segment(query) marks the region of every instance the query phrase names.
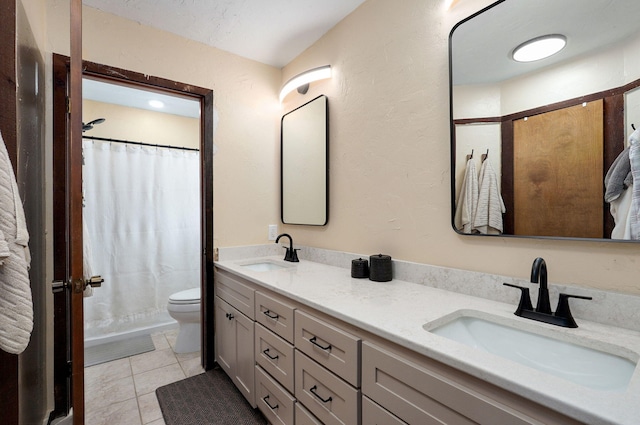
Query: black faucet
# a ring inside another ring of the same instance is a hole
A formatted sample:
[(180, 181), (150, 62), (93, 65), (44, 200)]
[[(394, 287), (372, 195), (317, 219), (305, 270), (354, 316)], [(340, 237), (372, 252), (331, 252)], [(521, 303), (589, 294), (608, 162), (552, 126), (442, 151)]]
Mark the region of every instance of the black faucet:
[(537, 302), (536, 311), (542, 313), (550, 314), (552, 313), (550, 305), (547, 281), (547, 270), (546, 263), (543, 258), (537, 257), (532, 264), (531, 277), (531, 283), (539, 283), (539, 293)]
[(293, 242), (292, 238), (289, 234), (283, 233), (278, 236), (275, 242), (275, 243), (279, 243), (280, 238), (285, 237), (289, 238), (290, 243), (290, 247), (283, 247), (286, 249), (284, 261), (295, 262), (299, 262), (298, 256), (297, 255), (297, 251), (300, 249), (294, 249), (293, 246)]
[(544, 259), (538, 257), (533, 262), (531, 274), (531, 282), (540, 284), (539, 292), (536, 309), (533, 309), (528, 288), (506, 283), (504, 285), (516, 288), (521, 290), (521, 298), (518, 306), (514, 314), (518, 316), (551, 324), (564, 327), (574, 328), (578, 327), (570, 311), (568, 299), (573, 298), (591, 300), (593, 297), (589, 297), (559, 293), (558, 305), (555, 313), (551, 312), (547, 279), (547, 268)]

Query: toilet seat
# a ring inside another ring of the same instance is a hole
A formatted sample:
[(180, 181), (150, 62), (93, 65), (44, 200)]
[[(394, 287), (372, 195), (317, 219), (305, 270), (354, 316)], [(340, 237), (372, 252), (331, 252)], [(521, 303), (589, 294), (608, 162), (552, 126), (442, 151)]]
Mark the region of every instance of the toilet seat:
[(181, 291), (173, 294), (169, 298), (169, 304), (179, 305), (182, 304), (199, 304), (201, 300), (201, 296), (200, 287)]

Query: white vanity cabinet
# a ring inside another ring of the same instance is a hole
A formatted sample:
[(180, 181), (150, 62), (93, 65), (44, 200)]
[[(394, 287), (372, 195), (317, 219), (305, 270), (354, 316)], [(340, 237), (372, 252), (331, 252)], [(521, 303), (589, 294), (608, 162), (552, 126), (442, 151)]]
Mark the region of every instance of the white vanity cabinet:
[(560, 413), (390, 341), (385, 338), (310, 307), (301, 300), (288, 298), (282, 291), (275, 292), (262, 285), (251, 282), (230, 271), (220, 270), (216, 272), (216, 359), (253, 406), (258, 407), (273, 425), (399, 425), (464, 424), (517, 425), (532, 424), (577, 425), (581, 423)]
[(216, 271), (215, 279), (215, 331), (216, 360), (251, 405), (256, 408), (254, 368), (255, 363), (254, 350), (254, 289), (243, 283), (236, 276), (223, 272)]

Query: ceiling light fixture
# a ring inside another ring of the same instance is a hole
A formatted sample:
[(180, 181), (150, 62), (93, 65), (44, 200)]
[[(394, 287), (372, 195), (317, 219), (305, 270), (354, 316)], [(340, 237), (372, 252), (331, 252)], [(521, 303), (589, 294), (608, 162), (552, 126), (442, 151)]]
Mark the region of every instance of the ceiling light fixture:
[(558, 34), (552, 34), (534, 38), (523, 43), (522, 43), (513, 50), (512, 57), (516, 62), (531, 62), (546, 58), (557, 53), (565, 47), (567, 41), (565, 36)]
[(148, 103), (151, 107), (159, 109), (164, 107), (164, 103), (162, 101), (158, 100), (149, 100)]
[(290, 92), (296, 89), (300, 88), (299, 92), (304, 94), (308, 88), (303, 87), (315, 81), (331, 78), (331, 66), (329, 65), (324, 66), (312, 69), (299, 74), (292, 78), (282, 87), (279, 98), (280, 104)]

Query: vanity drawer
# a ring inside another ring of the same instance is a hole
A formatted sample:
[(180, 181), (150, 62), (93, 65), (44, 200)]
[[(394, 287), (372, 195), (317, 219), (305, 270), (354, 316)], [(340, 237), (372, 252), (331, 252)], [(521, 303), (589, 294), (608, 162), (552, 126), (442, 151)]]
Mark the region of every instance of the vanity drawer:
[(373, 345), (365, 341), (362, 345), (362, 391), (365, 396), (370, 398), (393, 414), (409, 424), (434, 425), (449, 424), (469, 424), (517, 425), (542, 423), (490, 397), (489, 393), (485, 394), (468, 387), (435, 369), (416, 364), (396, 354)]
[(257, 365), (255, 366), (256, 388), (256, 400), (257, 406), (263, 413), (271, 425), (294, 425), (294, 407), (296, 400), (263, 370)]
[(233, 276), (222, 271), (216, 271), (214, 274), (215, 290), (215, 295), (226, 301), (248, 317), (255, 321), (254, 307), (255, 295), (255, 290), (237, 279)]
[(294, 340), (294, 307), (273, 298), (258, 291), (255, 293), (255, 320), (263, 325), (268, 329), (280, 336), (289, 342), (293, 344)]
[(295, 310), (295, 347), (355, 387), (360, 387), (360, 339), (334, 326), (324, 322), (299, 310)]
[(256, 362), (290, 392), (294, 393), (294, 350), (293, 346), (258, 323), (256, 323), (255, 330)]
[(296, 403), (295, 408), (295, 425), (324, 425), (320, 421), (311, 414), (308, 410), (303, 407), (301, 403)]
[(407, 423), (398, 418), (365, 396), (362, 396), (362, 423), (369, 425), (407, 425)]
[(345, 382), (296, 349), (295, 354), (295, 395), (298, 400), (325, 425), (360, 425), (360, 391), (355, 389)]

